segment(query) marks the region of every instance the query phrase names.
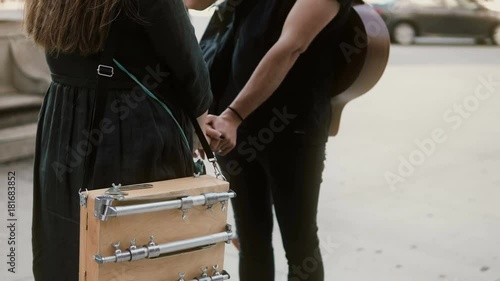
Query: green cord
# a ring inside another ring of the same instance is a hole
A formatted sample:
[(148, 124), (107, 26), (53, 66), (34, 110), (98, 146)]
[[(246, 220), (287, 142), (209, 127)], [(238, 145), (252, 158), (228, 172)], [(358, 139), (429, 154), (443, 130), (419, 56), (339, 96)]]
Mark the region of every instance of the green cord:
[(168, 113), (171, 116), (175, 123), (181, 133), (181, 135), (188, 151), (192, 151), (191, 150), (189, 143), (185, 134), (182, 128), (168, 106), (160, 100), (148, 89), (132, 74), (123, 66), (115, 59), (113, 59), (113, 60), (122, 71), (123, 71), (141, 87), (148, 95), (159, 103)]

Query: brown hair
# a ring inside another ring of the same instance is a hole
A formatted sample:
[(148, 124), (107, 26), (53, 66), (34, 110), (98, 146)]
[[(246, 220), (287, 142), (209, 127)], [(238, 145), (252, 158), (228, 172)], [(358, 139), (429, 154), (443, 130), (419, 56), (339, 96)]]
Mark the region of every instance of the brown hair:
[(124, 10), (128, 12), (132, 11), (132, 6), (129, 0), (26, 0), (25, 5), (25, 14), (24, 25), (28, 36), (32, 37), (35, 42), (50, 52), (55, 52), (70, 53), (75, 52), (85, 55), (95, 53), (102, 49), (106, 40), (111, 23), (118, 14), (114, 12), (115, 10), (120, 12)]

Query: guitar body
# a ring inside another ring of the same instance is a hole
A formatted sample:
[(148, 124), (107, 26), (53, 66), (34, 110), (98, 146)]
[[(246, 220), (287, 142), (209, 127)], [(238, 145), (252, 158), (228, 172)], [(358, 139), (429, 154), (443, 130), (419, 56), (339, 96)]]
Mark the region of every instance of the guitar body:
[(342, 70), (336, 78), (335, 88), (331, 99), (332, 113), (332, 117), (330, 129), (330, 136), (334, 136), (338, 134), (342, 112), (346, 104), (352, 100), (366, 93), (377, 83), (384, 73), (389, 58), (390, 42), (390, 38), (388, 30), (385, 23), (372, 7), (361, 1), (355, 1), (347, 25), (342, 41), (339, 45), (341, 58), (338, 60), (342, 65), (338, 67)]

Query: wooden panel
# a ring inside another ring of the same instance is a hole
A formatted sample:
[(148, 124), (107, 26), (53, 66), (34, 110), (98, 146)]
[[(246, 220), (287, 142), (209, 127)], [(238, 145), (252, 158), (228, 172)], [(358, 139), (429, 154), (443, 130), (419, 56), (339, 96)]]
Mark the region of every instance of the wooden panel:
[[(94, 216), (93, 212), (95, 204), (94, 203), (95, 201), (90, 199), (90, 196), (87, 201), (87, 208), (81, 207), (81, 216), (84, 220), (81, 220), (80, 224), (81, 228), (80, 239), (80, 249), (84, 248), (86, 250), (80, 252), (80, 273), (79, 271), (80, 281), (91, 280), (97, 281), (99, 274), (99, 267), (93, 257), (99, 248), (100, 230), (101, 224)], [(85, 221), (85, 216), (88, 222)]]
[[(227, 191), (229, 187), (229, 183), (222, 181), (210, 176), (202, 176), (197, 178), (190, 177), (171, 180), (168, 181), (152, 182), (153, 188), (127, 191), (128, 196), (126, 196), (127, 200), (154, 198), (161, 198), (167, 196), (169, 197), (184, 194), (189, 194), (198, 195), (205, 192), (210, 192)], [(108, 188), (89, 191), (89, 198), (104, 195), (104, 193)]]
[[(218, 233), (226, 231), (227, 212), (221, 212), (221, 204), (215, 205), (211, 211), (201, 205), (188, 210), (186, 220), (182, 220), (182, 212), (178, 210), (170, 210), (110, 218), (104, 222), (99, 221), (93, 214), (95, 197), (105, 194), (107, 188), (88, 192), (88, 208), (82, 208), (82, 219), (88, 211), (88, 231), (81, 227), (81, 249), (85, 248), (85, 253), (81, 253), (81, 265), (80, 281), (124, 281), (143, 280), (154, 281), (177, 280), (179, 272), (186, 272), (186, 280), (190, 280), (201, 274), (200, 267), (209, 267), (212, 274), (211, 266), (218, 264), (221, 271), (223, 270), (225, 243), (221, 243), (209, 248), (181, 254), (153, 259), (121, 263), (98, 264), (93, 260), (93, 255), (111, 256), (115, 253), (111, 244), (120, 241), (122, 251), (130, 246), (130, 240), (135, 239), (138, 247), (147, 244), (152, 233), (155, 238), (155, 243), (161, 244)], [(113, 206), (126, 205), (139, 202), (158, 201), (158, 198), (175, 198), (181, 195), (198, 195), (208, 192), (224, 192), (229, 190), (229, 184), (209, 176), (203, 176), (199, 178), (186, 178), (152, 183), (154, 188), (128, 191), (127, 201), (114, 201)], [(83, 272), (86, 271), (86, 280)]]

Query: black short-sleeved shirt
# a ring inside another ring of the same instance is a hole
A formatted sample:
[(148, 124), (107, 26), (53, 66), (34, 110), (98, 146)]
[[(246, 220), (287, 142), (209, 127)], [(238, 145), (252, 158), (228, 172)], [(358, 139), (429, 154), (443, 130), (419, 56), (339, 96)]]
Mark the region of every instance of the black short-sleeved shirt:
[[(268, 127), (270, 122), (277, 113), (285, 111), (291, 115), (296, 115), (287, 128), (291, 131), (296, 131), (308, 134), (315, 138), (323, 139), (327, 138), (330, 115), (330, 98), (335, 68), (335, 58), (341, 51), (339, 47), (340, 36), (351, 8), (351, 0), (337, 0), (342, 3), (341, 9), (337, 15), (318, 35), (306, 51), (299, 58), (276, 92), (242, 124), (242, 130), (247, 130), (251, 133), (256, 133), (262, 128)], [(263, 57), (278, 40), (285, 21), (296, 0), (256, 0), (255, 2), (245, 1), (236, 7), (237, 27), (237, 39), (232, 61), (232, 69), (229, 79), (228, 86), (218, 106), (219, 111), (223, 111), (242, 89)]]

